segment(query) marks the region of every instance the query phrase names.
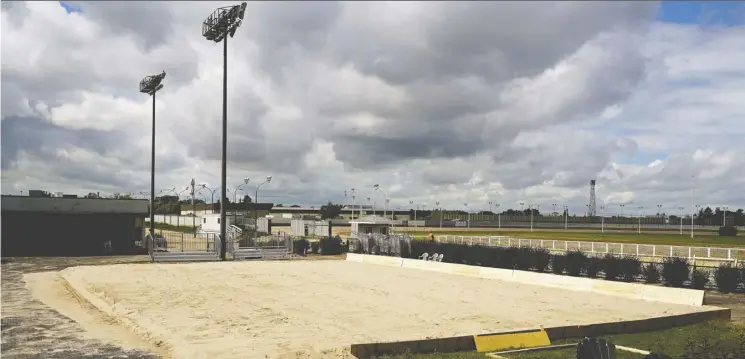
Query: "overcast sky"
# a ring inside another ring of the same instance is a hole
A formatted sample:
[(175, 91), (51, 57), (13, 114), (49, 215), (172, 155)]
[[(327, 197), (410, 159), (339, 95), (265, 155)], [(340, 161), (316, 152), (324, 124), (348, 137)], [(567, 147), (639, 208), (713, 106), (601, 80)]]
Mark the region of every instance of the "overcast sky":
[[(382, 204), (384, 195), (371, 189), (376, 182), (386, 192), (392, 207), (409, 208), (409, 201), (432, 208), (437, 201), (449, 208), (489, 209), (489, 200), (503, 208), (519, 208), (521, 203), (539, 205), (542, 213), (567, 204), (573, 212), (583, 212), (588, 201), (590, 179), (597, 179), (597, 202), (606, 214), (644, 207), (644, 213), (677, 212), (680, 205), (690, 210), (693, 200), (703, 205), (745, 208), (745, 6), (734, 4), (607, 2), (436, 2), (264, 2), (250, 3), (242, 26), (228, 42), (228, 184), (231, 191), (248, 176), (251, 197), (257, 183), (270, 174), (274, 181), (261, 187), (259, 201), (306, 205), (345, 201), (344, 191), (356, 188), (357, 202)], [(2, 194), (38, 189), (76, 194), (150, 191), (151, 98), (137, 91), (142, 77), (166, 71), (165, 88), (157, 94), (156, 189), (184, 189), (192, 178), (214, 189), (220, 185), (222, 46), (201, 37), (201, 22), (221, 3), (215, 2), (2, 2)]]

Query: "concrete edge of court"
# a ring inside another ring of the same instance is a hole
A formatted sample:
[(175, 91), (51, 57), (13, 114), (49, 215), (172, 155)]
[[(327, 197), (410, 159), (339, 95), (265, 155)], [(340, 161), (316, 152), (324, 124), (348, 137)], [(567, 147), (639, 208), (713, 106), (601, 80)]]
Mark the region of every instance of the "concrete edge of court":
[[(713, 307), (708, 311), (682, 314), (634, 320), (583, 325), (576, 325), (534, 329), (531, 331), (545, 331), (551, 341), (596, 336), (636, 333), (667, 329), (714, 320), (731, 320), (731, 310), (727, 308), (719, 308)], [(382, 343), (374, 343), (352, 344), (350, 348), (351, 354), (358, 358), (367, 358), (379, 355), (393, 355), (405, 353), (441, 353), (473, 351), (477, 351), (476, 337), (495, 334), (505, 335), (525, 333), (525, 330), (496, 333), (478, 334), (473, 335)]]
[(705, 291), (685, 288), (675, 288), (636, 283), (617, 282), (591, 278), (575, 277), (545, 273), (466, 265), (461, 264), (426, 261), (417, 259), (348, 253), (346, 260), (352, 262), (418, 269), (450, 274), (463, 275), (487, 279), (492, 279), (578, 291), (582, 291), (634, 299), (684, 305), (703, 306)]
[(169, 352), (173, 354), (179, 347), (186, 348), (182, 343), (173, 343), (173, 337), (168, 336), (168, 331), (155, 324), (138, 314), (128, 310), (105, 295), (105, 293), (100, 294), (95, 294), (89, 290), (85, 284), (68, 270), (77, 268), (79, 267), (71, 267), (58, 272), (58, 275), (64, 285), (79, 302), (86, 302), (94, 308), (113, 320), (130, 330), (151, 344), (159, 347), (163, 347)]

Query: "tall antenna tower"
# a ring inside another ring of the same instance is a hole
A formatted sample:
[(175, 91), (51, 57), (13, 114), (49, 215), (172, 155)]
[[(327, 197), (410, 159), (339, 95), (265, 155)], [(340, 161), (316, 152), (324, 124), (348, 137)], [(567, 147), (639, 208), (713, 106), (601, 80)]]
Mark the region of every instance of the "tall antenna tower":
[(596, 216), (596, 193), (595, 189), (596, 185), (596, 179), (595, 181), (594, 179), (590, 181), (590, 193), (588, 211), (588, 216)]

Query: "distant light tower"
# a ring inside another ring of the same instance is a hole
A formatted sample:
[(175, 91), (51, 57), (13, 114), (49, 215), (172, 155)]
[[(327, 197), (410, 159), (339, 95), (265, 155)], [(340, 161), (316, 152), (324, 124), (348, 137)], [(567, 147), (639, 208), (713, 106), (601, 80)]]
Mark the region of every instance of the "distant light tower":
[(565, 223), (565, 230), (569, 229), (568, 228), (568, 206), (564, 205), (563, 207), (564, 211)]
[(440, 202), (438, 201), (436, 201), (436, 205), (438, 209), (439, 219), (439, 227), (442, 228), (442, 219), (443, 213), (441, 207), (438, 206), (440, 206)]
[[(160, 74), (145, 77), (139, 84), (140, 92), (152, 96), (152, 124), (151, 147), (151, 180), (150, 203), (150, 227), (149, 231), (152, 238), (154, 234), (155, 192), (155, 138), (156, 128), (155, 124), (156, 104), (156, 92), (163, 88), (162, 82), (166, 75), (165, 70)], [(24, 193), (21, 190), (21, 195)]]
[(551, 212), (555, 214), (553, 215), (557, 214), (556, 209), (556, 205), (558, 204), (552, 204), (553, 208), (553, 212)]
[(497, 207), (498, 217), (498, 228), (501, 229), (501, 216), (500, 205), (498, 202), (495, 206)]
[(604, 216), (605, 218), (604, 211), (605, 207), (604, 206), (600, 206), (601, 225), (601, 233), (604, 233)]
[(468, 211), (468, 203), (464, 203), (464, 207), (466, 208), (467, 216), (467, 228), (470, 228), (470, 211)]
[(729, 207), (727, 206), (723, 206), (723, 227), (726, 226), (726, 218), (727, 212)]
[(640, 206), (636, 209), (638, 209), (638, 234), (641, 234), (641, 218), (642, 212), (641, 212), (643, 208), (644, 207)]
[(682, 206), (679, 206), (678, 208), (680, 211), (679, 226), (680, 224), (680, 235), (683, 235), (683, 210), (686, 209)]
[(588, 215), (592, 217), (596, 215), (596, 190), (595, 192), (596, 184), (596, 179), (595, 181), (594, 179), (590, 181), (590, 192), (589, 203), (588, 208), (589, 206)]

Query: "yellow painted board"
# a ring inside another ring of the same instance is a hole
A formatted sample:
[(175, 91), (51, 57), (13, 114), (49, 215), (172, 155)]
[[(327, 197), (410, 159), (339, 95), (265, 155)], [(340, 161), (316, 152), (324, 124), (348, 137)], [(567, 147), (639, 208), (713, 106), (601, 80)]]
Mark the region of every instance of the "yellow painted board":
[(544, 329), (528, 331), (479, 335), (474, 336), (477, 352), (484, 352), (498, 351), (508, 349), (530, 348), (550, 345), (549, 337)]

